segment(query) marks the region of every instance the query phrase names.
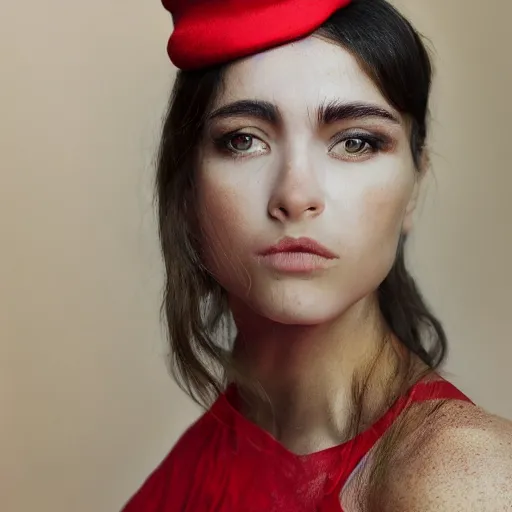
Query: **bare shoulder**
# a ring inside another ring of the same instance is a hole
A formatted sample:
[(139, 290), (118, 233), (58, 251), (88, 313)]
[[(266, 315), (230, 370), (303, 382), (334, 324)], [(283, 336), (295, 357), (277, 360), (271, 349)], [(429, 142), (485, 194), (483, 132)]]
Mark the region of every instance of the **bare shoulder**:
[(394, 512), (458, 512), (491, 512), (512, 511), (512, 422), (492, 415), (468, 403), (453, 401), (445, 404), (427, 423), (420, 436), (415, 437), (397, 460), (392, 481), (387, 485), (388, 495), (386, 501)]

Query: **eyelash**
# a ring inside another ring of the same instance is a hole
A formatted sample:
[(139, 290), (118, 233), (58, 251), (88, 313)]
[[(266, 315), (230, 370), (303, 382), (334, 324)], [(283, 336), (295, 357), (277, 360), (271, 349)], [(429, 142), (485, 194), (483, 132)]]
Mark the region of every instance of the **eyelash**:
[(356, 160), (369, 153), (374, 154), (383, 151), (391, 145), (391, 141), (388, 136), (371, 134), (365, 132), (351, 132), (337, 135), (333, 140), (329, 148), (329, 153), (337, 146), (350, 140), (360, 140), (369, 148), (353, 155), (355, 156), (347, 159)]
[(269, 145), (263, 142), (260, 138), (250, 133), (245, 132), (241, 131), (233, 131), (235, 132), (230, 132), (219, 137), (214, 139), (214, 144), (218, 150), (225, 154), (229, 155), (232, 158), (239, 159), (243, 158), (247, 158), (257, 156), (262, 153), (246, 153), (239, 151), (230, 148), (229, 145), (233, 138), (240, 136), (247, 136), (260, 141), (267, 146)]
[[(337, 145), (350, 140), (359, 140), (369, 147), (368, 149), (356, 154), (352, 157), (349, 156), (344, 159), (356, 160), (369, 153), (374, 154), (384, 150), (391, 145), (391, 141), (389, 137), (370, 134), (366, 132), (355, 132), (347, 133), (345, 132), (333, 138), (328, 149), (330, 154)], [(214, 139), (214, 144), (222, 153), (226, 154), (235, 159), (248, 158), (261, 155), (257, 152), (251, 153), (246, 153), (232, 149), (228, 146), (235, 136), (246, 136), (250, 137), (254, 140), (258, 140), (267, 146), (269, 146), (258, 137), (242, 131), (235, 131), (220, 136)], [(334, 158), (342, 159), (334, 154)]]

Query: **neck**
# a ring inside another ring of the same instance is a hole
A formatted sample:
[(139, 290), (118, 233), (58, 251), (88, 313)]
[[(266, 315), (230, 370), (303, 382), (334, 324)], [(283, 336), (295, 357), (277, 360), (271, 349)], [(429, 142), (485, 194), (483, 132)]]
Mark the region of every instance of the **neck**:
[(243, 413), (273, 435), (292, 451), (306, 453), (338, 444), (354, 434), (351, 421), (360, 405), (354, 391), (361, 387), (365, 391), (362, 421), (371, 422), (382, 410), (388, 390), (393, 388), (399, 358), (395, 349), (395, 342), (381, 314), (375, 297), (366, 297), (341, 316), (326, 324), (307, 326), (278, 324), (233, 307), (233, 312), (238, 331), (233, 356), (246, 382), (256, 385), (260, 392), (244, 392)]

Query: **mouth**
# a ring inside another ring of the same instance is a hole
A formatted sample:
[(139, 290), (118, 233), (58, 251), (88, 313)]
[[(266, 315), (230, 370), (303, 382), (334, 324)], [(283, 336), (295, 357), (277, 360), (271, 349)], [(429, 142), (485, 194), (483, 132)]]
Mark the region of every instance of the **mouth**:
[(318, 242), (310, 238), (292, 238), (288, 237), (281, 240), (279, 243), (269, 247), (259, 253), (260, 258), (262, 262), (276, 270), (283, 272), (300, 273), (309, 273), (328, 268), (330, 262), (335, 259), (339, 259), (339, 256)]

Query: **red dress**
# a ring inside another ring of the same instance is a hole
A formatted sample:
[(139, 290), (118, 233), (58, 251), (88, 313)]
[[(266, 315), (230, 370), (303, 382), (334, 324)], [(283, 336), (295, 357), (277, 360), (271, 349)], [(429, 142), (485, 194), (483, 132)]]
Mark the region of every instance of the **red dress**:
[(370, 428), (346, 443), (308, 455), (297, 455), (289, 451), (266, 432), (248, 420), (234, 408), (230, 391), (220, 396), (214, 404), (182, 437), (167, 457), (125, 507), (123, 512), (341, 512), (340, 493), (357, 466), (403, 410), (415, 402), (430, 400), (453, 399), (469, 401), (467, 397), (446, 380), (417, 383), (402, 397)]

